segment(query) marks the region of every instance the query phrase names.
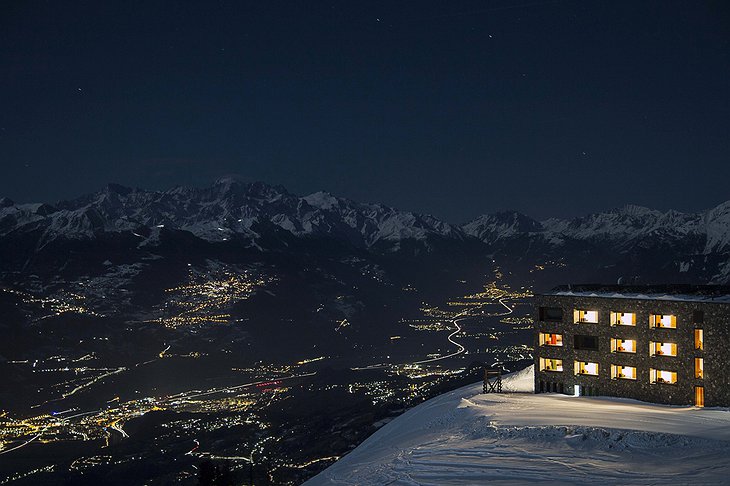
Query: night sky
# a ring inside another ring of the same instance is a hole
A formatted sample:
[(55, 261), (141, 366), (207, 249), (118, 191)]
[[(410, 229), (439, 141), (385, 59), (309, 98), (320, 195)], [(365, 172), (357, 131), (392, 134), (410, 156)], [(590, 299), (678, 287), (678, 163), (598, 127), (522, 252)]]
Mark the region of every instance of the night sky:
[(730, 2), (660, 1), (338, 1), (181, 1), (4, 1), (0, 5), (0, 194), (20, 202), (53, 201), (95, 191), (109, 181), (155, 190), (181, 185), (204, 186), (226, 174), (281, 185), (298, 194), (324, 190), (360, 201), (380, 202), (403, 209), (430, 213), (458, 224), (484, 212), (513, 208), (535, 217), (573, 216), (633, 203), (662, 209), (701, 210), (730, 199)]

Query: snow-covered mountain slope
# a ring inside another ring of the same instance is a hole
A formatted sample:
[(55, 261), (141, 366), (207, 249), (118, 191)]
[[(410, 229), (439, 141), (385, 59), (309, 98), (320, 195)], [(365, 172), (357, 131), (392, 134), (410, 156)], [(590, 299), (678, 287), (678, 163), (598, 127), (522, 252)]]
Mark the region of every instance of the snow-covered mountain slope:
[(539, 222), (515, 211), (483, 215), (460, 227), (439, 220), (431, 216), (394, 209), (380, 204), (359, 203), (320, 191), (300, 198), (280, 186), (271, 186), (260, 182), (244, 183), (231, 179), (221, 179), (209, 188), (191, 188), (179, 187), (166, 191), (146, 191), (110, 184), (99, 192), (55, 204), (16, 204), (6, 198), (0, 199), (0, 237), (15, 232), (39, 232), (41, 244), (59, 237), (74, 239), (91, 238), (103, 232), (120, 232), (163, 227), (188, 231), (207, 241), (223, 241), (233, 238), (256, 240), (267, 227), (277, 228), (297, 237), (316, 236), (336, 237), (362, 247), (371, 247), (380, 242), (395, 242), (411, 239), (424, 241), (430, 237), (461, 240), (472, 236), (489, 245), (525, 236), (538, 237), (553, 245), (560, 245), (568, 239), (609, 243), (621, 249), (639, 242), (659, 238), (666, 242), (691, 240), (703, 254), (730, 251), (730, 200), (704, 213), (690, 214), (673, 211), (661, 212), (637, 206), (629, 206), (570, 220), (550, 219)]
[(321, 192), (302, 197), (292, 195), (282, 187), (256, 183), (243, 183), (230, 179), (221, 179), (211, 187), (201, 189), (180, 187), (164, 192), (138, 190), (111, 184), (96, 193), (54, 205), (40, 204), (15, 204), (5, 198), (0, 206), (0, 237), (15, 232), (40, 232), (41, 245), (56, 238), (79, 239), (92, 238), (100, 233), (132, 231), (144, 236), (143, 229), (164, 228), (188, 231), (207, 241), (225, 241), (235, 237), (256, 241), (267, 228), (277, 228), (297, 237), (324, 236), (339, 238), (357, 246), (370, 247), (380, 242), (395, 242), (406, 239), (425, 240), (431, 236), (462, 239), (464, 235), (459, 228), (426, 215), (401, 211), (378, 204), (361, 204)]
[(660, 238), (665, 242), (693, 240), (700, 244), (699, 251), (706, 254), (730, 249), (730, 201), (702, 213), (683, 213), (672, 210), (662, 212), (639, 206), (629, 205), (624, 207), (569, 220), (557, 219), (553, 218), (538, 222), (518, 213), (502, 213), (491, 215), (484, 215), (461, 227), (465, 233), (478, 238), (487, 243), (491, 243), (524, 235), (534, 235), (554, 244), (562, 244), (567, 239), (582, 241), (610, 242), (618, 248), (627, 248), (641, 241)]
[(523, 393), (481, 394), (481, 383), (465, 387), (423, 403), (384, 426), (353, 451), (305, 484), (310, 486), (325, 485), (374, 485), (391, 484), (414, 485), (521, 484), (532, 482), (552, 484), (708, 484), (725, 484), (730, 470), (730, 418), (725, 410), (670, 407), (623, 399), (595, 398), (532, 393), (532, 367), (504, 378), (507, 389)]
[(403, 255), (418, 256), (438, 252), (447, 257), (493, 260), (511, 266), (514, 273), (546, 268), (547, 262), (571, 269), (558, 278), (613, 281), (625, 275), (660, 281), (679, 281), (693, 283), (725, 283), (730, 281), (730, 201), (703, 213), (660, 212), (635, 205), (570, 220), (550, 219), (540, 222), (514, 211), (484, 215), (463, 226), (453, 225), (428, 215), (394, 209), (380, 204), (360, 203), (319, 191), (303, 197), (289, 193), (284, 187), (222, 179), (206, 189), (178, 187), (167, 191), (147, 191), (111, 184), (96, 193), (53, 204), (16, 204), (7, 199), (0, 199), (0, 252), (11, 271), (33, 271), (46, 260), (34, 258), (43, 251), (54, 252), (56, 259), (70, 251), (81, 253), (86, 242), (104, 242), (103, 254), (110, 240), (124, 241), (125, 248), (153, 249), (167, 242), (168, 248), (190, 246), (196, 237), (204, 244), (230, 242), (258, 250), (282, 250), (293, 254), (306, 252), (326, 239), (345, 249), (383, 255), (403, 250)]
[(534, 233), (543, 231), (542, 225), (538, 222), (518, 212), (501, 212), (492, 214), (485, 214), (462, 226), (462, 228), (466, 234), (476, 237), (489, 244), (501, 239), (505, 239), (524, 234)]

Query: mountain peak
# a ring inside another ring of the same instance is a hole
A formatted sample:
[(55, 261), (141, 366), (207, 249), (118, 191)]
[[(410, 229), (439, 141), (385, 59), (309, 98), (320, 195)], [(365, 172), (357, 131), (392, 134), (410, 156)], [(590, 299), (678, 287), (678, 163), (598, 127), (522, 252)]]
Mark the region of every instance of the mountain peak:
[(290, 195), (284, 186), (277, 185), (271, 185), (261, 181), (246, 182), (237, 177), (223, 177), (215, 181), (212, 188), (222, 195), (237, 194), (244, 195), (250, 198), (270, 201), (285, 196)]
[(103, 187), (101, 192), (108, 194), (115, 194), (123, 196), (129, 195), (130, 193), (134, 192), (134, 189), (120, 184), (110, 182)]
[(465, 233), (476, 237), (488, 243), (491, 243), (497, 240), (525, 233), (539, 232), (543, 229), (541, 223), (523, 214), (516, 211), (502, 211), (494, 213), (481, 215), (472, 221), (462, 226)]
[(630, 204), (628, 204), (615, 211), (618, 213), (625, 215), (631, 216), (642, 217), (650, 215), (655, 215), (659, 214), (659, 212), (643, 206)]
[(223, 186), (225, 187), (240, 186), (247, 183), (238, 177), (232, 176), (226, 176), (216, 179), (212, 186)]
[(317, 208), (326, 210), (331, 209), (339, 205), (339, 200), (334, 196), (330, 193), (325, 191), (319, 191), (303, 197), (303, 198), (309, 205)]

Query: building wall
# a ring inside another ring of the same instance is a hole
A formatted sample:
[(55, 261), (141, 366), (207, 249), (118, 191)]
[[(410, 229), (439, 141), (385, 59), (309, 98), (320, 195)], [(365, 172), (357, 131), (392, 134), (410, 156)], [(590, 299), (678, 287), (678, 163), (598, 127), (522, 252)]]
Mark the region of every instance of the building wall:
[(730, 305), (707, 304), (705, 314), (706, 327), (705, 334), (704, 360), (705, 374), (705, 394), (706, 406), (730, 406)]
[[(573, 394), (580, 385), (583, 395), (603, 395), (631, 398), (658, 403), (688, 405), (695, 403), (695, 386), (704, 386), (705, 406), (730, 406), (730, 304), (593, 297), (543, 295), (536, 298), (534, 343), (535, 349), (536, 391), (554, 391)], [(676, 329), (656, 329), (649, 326), (650, 314), (670, 314), (676, 316)], [(650, 341), (677, 344), (677, 356), (649, 356)], [(675, 371), (677, 375), (677, 384), (650, 383), (650, 368)], [(610, 311), (636, 313), (636, 326), (611, 326)], [(611, 338), (636, 339), (636, 353), (611, 352)], [(598, 337), (598, 350), (574, 350), (574, 337), (578, 334)], [(574, 364), (575, 360), (599, 363), (598, 376), (575, 375)], [(611, 365), (636, 366), (636, 380), (611, 378)], [(598, 310), (598, 324), (574, 323), (574, 309)], [(563, 309), (563, 319), (559, 323), (540, 320), (540, 307), (558, 307)], [(539, 332), (563, 334), (563, 347), (539, 346)], [(540, 357), (563, 359), (563, 372), (540, 371)], [(704, 329), (704, 351), (695, 349), (695, 328)], [(704, 358), (704, 379), (695, 378), (695, 357)], [(695, 311), (703, 311), (703, 322), (694, 322)]]

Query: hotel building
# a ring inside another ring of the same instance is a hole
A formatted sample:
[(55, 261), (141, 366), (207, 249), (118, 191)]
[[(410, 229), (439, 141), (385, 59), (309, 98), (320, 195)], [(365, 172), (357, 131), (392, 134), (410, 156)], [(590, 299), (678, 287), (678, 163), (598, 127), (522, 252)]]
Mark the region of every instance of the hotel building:
[(535, 393), (550, 392), (580, 395), (599, 395), (632, 398), (655, 403), (704, 406), (730, 406), (730, 287), (674, 285), (666, 286), (573, 285), (560, 287), (537, 296), (535, 322)]

